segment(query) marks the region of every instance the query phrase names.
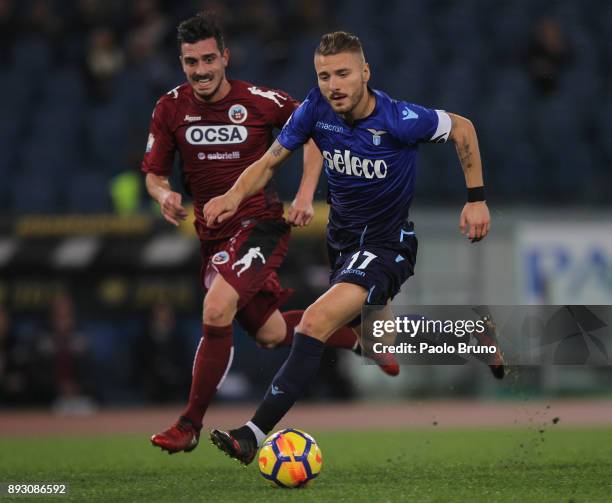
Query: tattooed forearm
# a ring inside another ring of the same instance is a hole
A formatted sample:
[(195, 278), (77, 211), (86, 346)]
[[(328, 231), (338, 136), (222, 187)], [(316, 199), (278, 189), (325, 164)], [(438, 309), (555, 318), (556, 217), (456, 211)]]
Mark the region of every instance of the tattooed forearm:
[(456, 149), (464, 172), (470, 171), (473, 166), (473, 154), (471, 149), (469, 143), (465, 142), (466, 143), (458, 144), (456, 145)]
[(472, 123), (468, 120), (455, 114), (449, 113), (451, 120), (451, 131), (449, 137), (455, 144), (456, 151), (464, 174), (467, 187), (478, 187), (483, 185), (482, 165), (476, 132)]
[(283, 152), (284, 148), (280, 145), (278, 141), (275, 140), (274, 142), (269, 149), (269, 153), (275, 157), (280, 157)]

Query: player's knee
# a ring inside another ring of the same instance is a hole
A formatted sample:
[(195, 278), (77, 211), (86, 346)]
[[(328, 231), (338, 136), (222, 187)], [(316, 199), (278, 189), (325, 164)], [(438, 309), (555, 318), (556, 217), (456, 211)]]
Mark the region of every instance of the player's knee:
[(217, 326), (223, 326), (231, 323), (235, 314), (235, 310), (229, 305), (219, 302), (217, 302), (213, 301), (204, 301), (204, 307), (203, 320), (205, 324)]
[(278, 311), (275, 311), (257, 331), (255, 335), (255, 339), (258, 345), (265, 348), (272, 348), (278, 345), (286, 338), (287, 332), (287, 326), (285, 321)]
[(255, 340), (258, 345), (259, 346), (266, 349), (271, 349), (275, 347), (281, 343), (284, 339), (286, 334), (281, 333), (262, 328), (255, 335)]
[(331, 320), (327, 312), (317, 306), (310, 306), (304, 313), (300, 322), (297, 328), (298, 332), (317, 338), (323, 337), (327, 334), (329, 325)]

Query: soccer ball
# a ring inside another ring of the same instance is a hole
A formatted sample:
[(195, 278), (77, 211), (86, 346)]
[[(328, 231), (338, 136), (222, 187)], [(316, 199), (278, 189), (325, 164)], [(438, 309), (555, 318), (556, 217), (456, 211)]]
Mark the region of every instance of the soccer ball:
[(273, 434), (266, 439), (258, 454), (258, 462), (261, 475), (272, 484), (279, 487), (290, 488), (303, 487), (319, 475), (322, 465), (322, 454), (314, 438), (305, 432), (295, 429), (284, 429)]

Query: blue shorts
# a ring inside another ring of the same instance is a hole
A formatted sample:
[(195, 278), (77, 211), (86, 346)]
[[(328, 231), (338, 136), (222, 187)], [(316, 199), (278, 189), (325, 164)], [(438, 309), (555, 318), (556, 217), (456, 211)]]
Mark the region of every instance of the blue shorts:
[(328, 252), (331, 266), (330, 285), (341, 283), (353, 283), (361, 286), (369, 292), (365, 305), (384, 305), (399, 292), (403, 283), (414, 274), (417, 253), (418, 243), (412, 222), (406, 222), (397, 241), (388, 245), (374, 244), (366, 244), (347, 251), (340, 252), (328, 247)]

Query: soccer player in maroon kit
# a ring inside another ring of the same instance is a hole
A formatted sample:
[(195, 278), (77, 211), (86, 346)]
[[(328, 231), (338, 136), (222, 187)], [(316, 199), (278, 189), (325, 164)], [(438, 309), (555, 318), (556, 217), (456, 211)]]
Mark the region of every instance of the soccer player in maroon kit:
[[(197, 446), (205, 412), (231, 365), (233, 355), (232, 322), (234, 318), (262, 347), (291, 346), (295, 326), (299, 323), (303, 311), (279, 312), (279, 308), (292, 292), (281, 288), (276, 272), (287, 252), (291, 224), (300, 226), (309, 224), (313, 216), (312, 199), (322, 167), (322, 156), (312, 142), (304, 146), (304, 172), (299, 191), (288, 213), (288, 222), (283, 219), (283, 205), (269, 186), (243, 202), (235, 215), (220, 227), (208, 228), (203, 215), (204, 204), (212, 198), (226, 192), (246, 168), (264, 154), (272, 142), (272, 129), (282, 127), (299, 103), (285, 93), (225, 77), (229, 56), (220, 27), (209, 13), (201, 13), (179, 24), (180, 59), (187, 81), (160, 98), (154, 109), (142, 169), (146, 174), (146, 186), (149, 193), (159, 204), (164, 218), (175, 226), (187, 217), (180, 194), (173, 191), (168, 181), (176, 150), (180, 154), (183, 178), (194, 199), (195, 225), (201, 244), (202, 282), (207, 292), (204, 300), (202, 336), (195, 355), (189, 401), (179, 419), (168, 429), (151, 437), (151, 443), (171, 453), (182, 451), (189, 452)], [(342, 327), (327, 342), (328, 346), (358, 350), (357, 337), (350, 327)], [(400, 371), (395, 361), (386, 360), (377, 363), (386, 374), (395, 375)]]

